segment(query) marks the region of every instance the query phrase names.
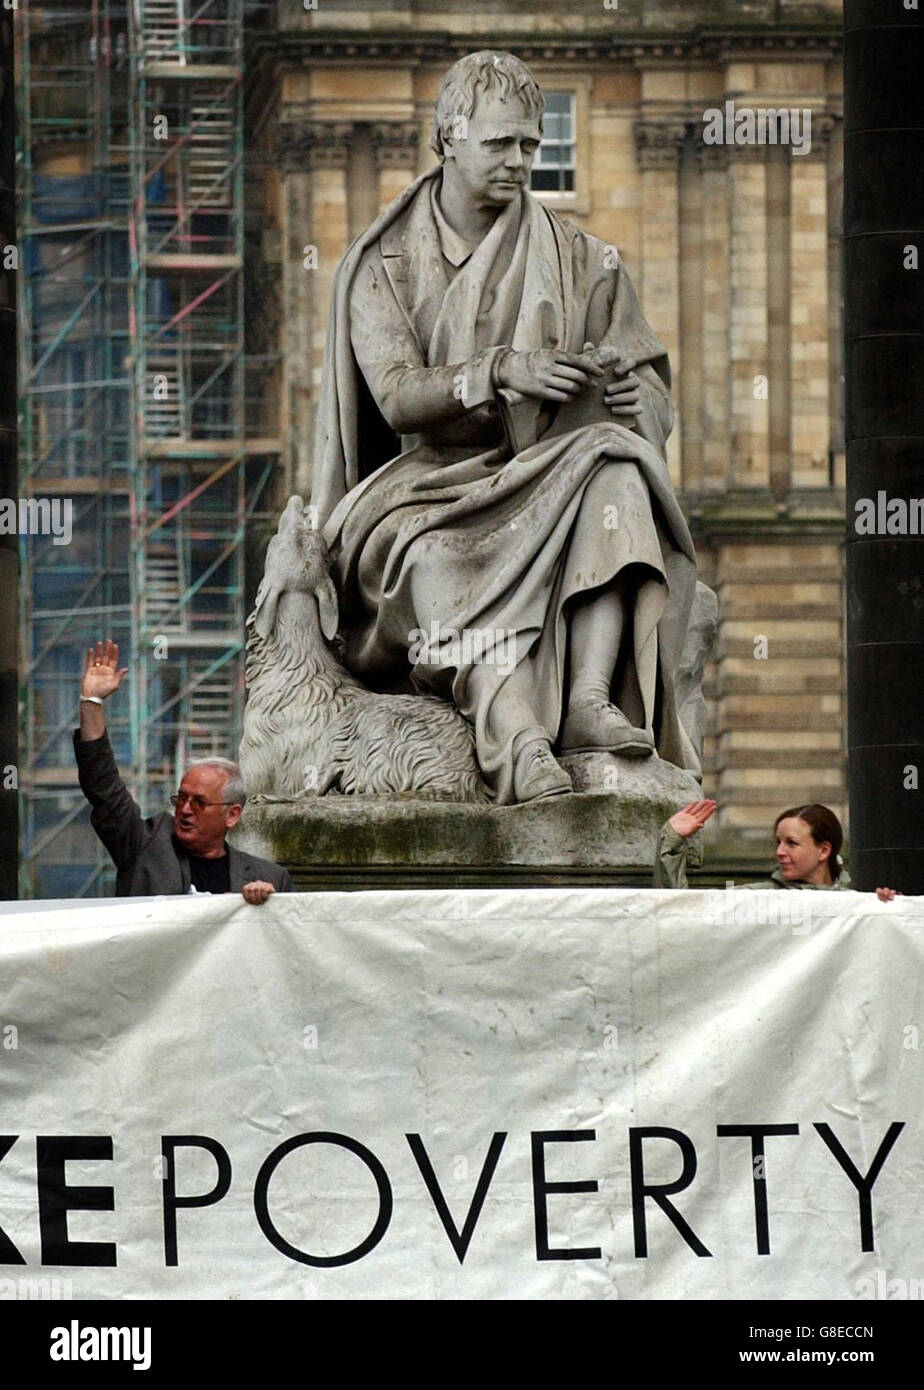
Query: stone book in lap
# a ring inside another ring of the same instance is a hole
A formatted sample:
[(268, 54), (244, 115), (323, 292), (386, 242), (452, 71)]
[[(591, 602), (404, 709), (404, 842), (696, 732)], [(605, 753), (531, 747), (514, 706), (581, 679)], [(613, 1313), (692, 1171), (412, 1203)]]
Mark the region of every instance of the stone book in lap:
[(502, 389), (498, 393), (500, 410), (510, 451), (514, 456), (539, 438), (550, 439), (592, 423), (610, 424), (613, 418), (603, 399), (604, 386), (616, 379), (614, 367), (622, 359), (619, 350), (604, 346), (585, 355), (605, 370), (603, 379), (593, 379), (588, 387), (580, 396), (551, 408), (547, 406), (537, 409), (537, 403), (516, 392)]

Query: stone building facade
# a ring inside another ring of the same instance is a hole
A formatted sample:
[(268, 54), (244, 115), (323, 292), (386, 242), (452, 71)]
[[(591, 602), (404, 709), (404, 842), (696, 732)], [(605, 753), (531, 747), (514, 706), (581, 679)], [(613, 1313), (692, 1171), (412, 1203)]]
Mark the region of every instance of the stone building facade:
[[(256, 351), (268, 353), (263, 408), (279, 417), (283, 490), (310, 491), (313, 428), (332, 278), (347, 245), (415, 175), (430, 166), (429, 123), (439, 82), (449, 64), (468, 50), (508, 48), (527, 62), (562, 116), (556, 124), (542, 199), (617, 248), (640, 294), (645, 314), (670, 352), (675, 376), (676, 421), (668, 461), (696, 540), (703, 579), (719, 593), (721, 633), (705, 690), (710, 709), (705, 791), (720, 803), (718, 861), (733, 867), (768, 851), (768, 826), (782, 807), (817, 799), (846, 814), (843, 606), (844, 469), (840, 337), (841, 79), (840, 0), (726, 0), (714, 4), (659, 0), (576, 0), (572, 2), (408, 0), (281, 0), (272, 18), (252, 27), (248, 100), (250, 256), (260, 302), (251, 326)], [(794, 112), (789, 143), (748, 141), (747, 112)], [(706, 143), (708, 111), (729, 114), (745, 143)]]

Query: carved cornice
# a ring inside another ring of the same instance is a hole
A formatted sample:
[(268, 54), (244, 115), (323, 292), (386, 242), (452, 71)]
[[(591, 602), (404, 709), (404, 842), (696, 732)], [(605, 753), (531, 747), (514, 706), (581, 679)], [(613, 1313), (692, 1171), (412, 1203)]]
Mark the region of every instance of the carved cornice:
[(662, 119), (643, 119), (635, 122), (633, 128), (639, 165), (642, 170), (669, 170), (678, 168), (680, 150), (686, 138), (687, 124), (684, 120), (666, 118)]
[(420, 136), (419, 125), (413, 121), (385, 121), (370, 127), (371, 136), (376, 164), (379, 169), (394, 167), (416, 169)]
[(371, 137), (377, 168), (396, 167), (416, 169), (420, 132), (418, 124), (413, 121), (387, 121), (377, 122), (327, 121), (290, 111), (283, 116), (276, 132), (276, 152), (278, 161), (284, 172), (302, 171), (322, 167), (346, 167), (358, 131), (367, 131)]
[(277, 158), (284, 173), (322, 167), (346, 167), (353, 136), (353, 123), (340, 121), (329, 122), (316, 119), (283, 119), (277, 129)]
[(577, 63), (588, 67), (627, 68), (653, 63), (683, 64), (691, 61), (719, 63), (728, 58), (739, 60), (752, 56), (826, 60), (839, 57), (844, 47), (840, 22), (822, 21), (816, 24), (702, 26), (684, 33), (664, 34), (592, 32), (579, 36), (551, 31), (534, 33), (486, 31), (391, 34), (345, 30), (250, 31), (246, 39), (251, 62), (266, 57), (299, 66), (316, 61), (376, 63), (425, 63), (446, 66), (469, 52), (485, 47), (511, 49), (526, 63)]

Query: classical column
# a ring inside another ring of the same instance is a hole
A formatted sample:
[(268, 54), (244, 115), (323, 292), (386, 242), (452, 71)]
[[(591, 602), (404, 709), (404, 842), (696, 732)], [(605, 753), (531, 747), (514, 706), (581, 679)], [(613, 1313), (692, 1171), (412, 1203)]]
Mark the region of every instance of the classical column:
[(284, 400), (286, 404), (284, 423), (287, 468), (298, 492), (307, 497), (311, 486), (314, 406), (319, 392), (328, 311), (334, 274), (349, 241), (346, 174), (352, 131), (350, 122), (328, 122), (312, 119), (284, 121), (279, 126), (278, 153), (283, 175)]
[(823, 488), (829, 485), (828, 453), (831, 441), (829, 392), (827, 170), (827, 153), (834, 118), (813, 112), (810, 152), (800, 155), (790, 148), (790, 423), (791, 488)]
[(419, 128), (415, 120), (397, 121), (384, 121), (372, 127), (372, 139), (378, 173), (379, 193), (379, 205), (382, 210), (416, 177), (418, 164)]
[(829, 392), (831, 447), (833, 458), (833, 479), (835, 486), (843, 488), (845, 483), (843, 299), (843, 254), (842, 237), (844, 162), (843, 153), (843, 110), (833, 113), (833, 125), (829, 142), (827, 166), (828, 285)]
[[(646, 118), (635, 122), (634, 131), (642, 185), (642, 260), (639, 289), (643, 313), (668, 351), (675, 380), (679, 380), (682, 369), (680, 358), (680, 283), (679, 250), (680, 246), (678, 173), (680, 152), (686, 133), (686, 124), (683, 120)], [(669, 469), (675, 486), (682, 486), (682, 433), (679, 392), (674, 389), (675, 420), (667, 451)]]
[(924, 11), (897, 3), (870, 5), (867, 0), (845, 0), (845, 138), (844, 245), (847, 490), (847, 591), (848, 729), (851, 865), (855, 888), (867, 891), (884, 884), (910, 894), (924, 894), (924, 593), (920, 512), (924, 489), (924, 278), (924, 128), (919, 117), (924, 66)]
[(726, 147), (702, 145), (697, 148), (702, 180), (702, 312), (700, 346), (702, 381), (702, 467), (699, 487), (704, 491), (720, 493), (728, 486), (730, 461), (729, 308), (729, 155)]
[[(11, 781), (9, 770), (18, 767), (18, 655), (17, 651), (18, 537), (5, 535), (0, 538), (0, 899), (18, 898), (17, 870), (18, 854), (18, 795), (15, 781)], [(17, 334), (16, 323), (16, 274), (11, 270), (0, 271), (0, 339), (5, 353), (10, 382), (0, 403), (0, 494), (8, 499), (19, 497), (15, 376)], [(0, 89), (10, 95), (0, 108), (0, 247), (16, 246), (15, 135), (13, 118), (14, 54), (12, 26), (9, 14), (0, 27)]]
[(679, 174), (679, 282), (681, 353), (684, 369), (676, 384), (684, 433), (682, 443), (683, 469), (683, 487), (686, 494), (700, 490), (703, 473), (703, 364), (701, 345), (704, 306), (703, 215), (703, 190), (700, 168), (692, 147), (681, 148)]
[(769, 484), (775, 498), (782, 501), (792, 485), (792, 316), (791, 176), (789, 147), (777, 144), (766, 150), (767, 203), (767, 353), (769, 456)]
[(767, 489), (769, 485), (770, 451), (769, 426), (769, 392), (774, 387), (769, 378), (768, 343), (768, 264), (767, 181), (765, 152), (761, 146), (735, 146), (729, 148), (730, 252), (730, 336), (729, 341), (731, 461), (730, 483), (733, 489)]

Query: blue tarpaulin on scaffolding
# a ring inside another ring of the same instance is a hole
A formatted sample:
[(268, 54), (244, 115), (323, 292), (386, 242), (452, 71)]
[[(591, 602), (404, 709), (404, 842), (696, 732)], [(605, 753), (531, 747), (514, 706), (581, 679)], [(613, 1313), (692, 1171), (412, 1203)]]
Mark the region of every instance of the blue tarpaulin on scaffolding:
[[(33, 180), (32, 215), (34, 222), (46, 226), (73, 224), (105, 216), (110, 211), (114, 217), (125, 215), (130, 201), (128, 174), (124, 171), (97, 172), (82, 174), (36, 174)], [(106, 271), (114, 280), (128, 280), (130, 273), (127, 227), (112, 229)], [(148, 282), (148, 313), (155, 322), (169, 319), (177, 308), (168, 284), (162, 277), (155, 277)], [(48, 236), (26, 238), (26, 270), (28, 275), (35, 276), (53, 269), (54, 254), (50, 249)], [(148, 204), (163, 204), (167, 197), (165, 173), (160, 169), (147, 185)], [(56, 295), (47, 305), (36, 304), (36, 311), (61, 312), (60, 298)], [(163, 335), (165, 341), (175, 336), (171, 333)], [(70, 231), (62, 234), (72, 237), (78, 234)]]

